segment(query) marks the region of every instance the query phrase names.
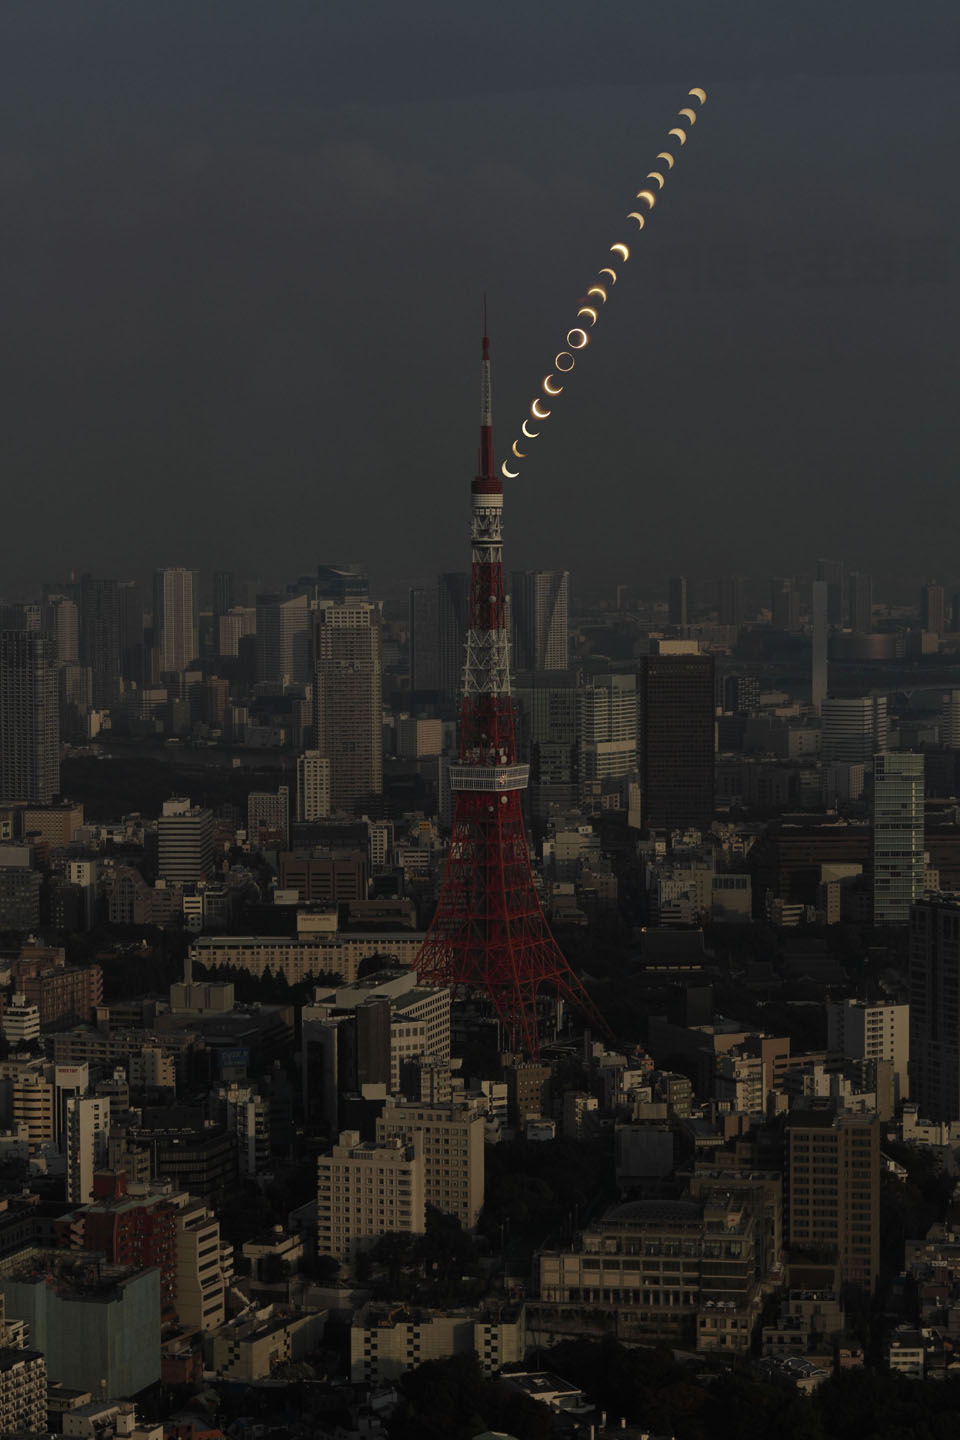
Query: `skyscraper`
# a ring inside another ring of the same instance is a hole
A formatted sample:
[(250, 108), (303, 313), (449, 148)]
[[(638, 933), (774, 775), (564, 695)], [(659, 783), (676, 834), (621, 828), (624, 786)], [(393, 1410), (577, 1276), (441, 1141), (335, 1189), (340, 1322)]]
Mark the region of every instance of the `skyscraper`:
[(923, 629), (939, 636), (945, 633), (946, 625), (944, 586), (933, 582), (929, 582), (922, 587), (921, 596), (921, 624)]
[[(578, 686), (574, 672), (566, 670), (516, 674), (513, 690), (516, 705), (518, 758), (530, 764), (530, 813), (535, 826), (542, 827), (546, 823), (551, 807), (572, 808), (577, 804), (579, 771), (577, 733)], [(629, 770), (635, 769), (636, 708), (634, 695), (632, 731), (633, 749)]]
[(382, 792), (382, 677), (380, 612), (374, 605), (361, 599), (341, 602), (321, 601), (313, 615), (314, 695), (314, 748), (329, 759), (331, 770), (331, 803), (334, 810), (352, 811), (355, 800)]
[(718, 624), (728, 626), (739, 626), (743, 619), (743, 582), (737, 577), (725, 577), (717, 581), (717, 602)]
[(568, 572), (519, 571), (513, 573), (511, 583), (512, 656), (515, 669), (525, 671), (565, 670), (569, 659)]
[(788, 1245), (795, 1250), (825, 1249), (835, 1255), (844, 1284), (858, 1286), (867, 1297), (873, 1292), (879, 1273), (880, 1125), (876, 1114), (838, 1114), (830, 1104), (815, 1105), (812, 1109), (798, 1107), (790, 1112), (786, 1124), (788, 1196)]
[(631, 674), (595, 674), (587, 685), (580, 686), (577, 692), (577, 737), (579, 753), (581, 791), (585, 801), (589, 801), (597, 786), (605, 780), (622, 778), (637, 770), (637, 730), (638, 704), (636, 676)]
[(845, 619), (845, 568), (843, 562), (821, 558), (817, 561), (816, 580), (827, 583), (827, 621), (830, 626), (842, 627)]
[(369, 596), (369, 578), (357, 564), (328, 565), (320, 564), (317, 568), (316, 591), (318, 600), (333, 600), (341, 603), (352, 599), (366, 600)]
[(642, 659), (640, 674), (641, 776), (643, 812), (646, 824), (669, 831), (691, 827), (708, 830), (713, 818), (715, 774), (715, 687), (713, 655), (649, 655)]
[(960, 960), (960, 898), (944, 894), (919, 899), (909, 908), (910, 942), (909, 955), (910, 1095), (922, 1116), (936, 1122), (960, 1121)]
[(848, 610), (849, 628), (855, 633), (872, 633), (873, 589), (871, 576), (861, 572), (851, 572), (848, 578)]
[(470, 575), (465, 572), (445, 572), (438, 577), (438, 661), (439, 689), (444, 700), (452, 704), (459, 704), (465, 657), (466, 639), (469, 622)]
[(955, 748), (960, 748), (960, 690), (955, 689), (944, 693), (941, 699), (940, 726), (940, 739), (942, 744)]
[(58, 665), (77, 664), (79, 660), (79, 608), (73, 600), (64, 595), (49, 595), (45, 601), (43, 630), (55, 640)]
[(434, 695), (440, 687), (439, 645), (439, 587), (435, 585), (410, 588), (409, 595), (409, 679), (411, 693), (415, 696)]
[(238, 603), (235, 576), (233, 572), (217, 571), (213, 575), (212, 600), (213, 615), (215, 620), (229, 611)]
[(870, 763), (873, 756), (887, 751), (887, 698), (884, 694), (858, 697), (828, 697), (822, 703), (821, 759), (825, 762)]
[(812, 591), (812, 645), (811, 668), (811, 702), (815, 710), (819, 713), (827, 692), (827, 631), (829, 587), (825, 579), (813, 582)]
[(22, 801), (33, 804), (50, 804), (59, 790), (59, 689), (55, 642), (45, 636), (23, 630), (0, 631), (0, 798), (7, 801)]
[(792, 632), (800, 629), (800, 616), (799, 597), (795, 581), (786, 577), (772, 580), (771, 591), (771, 623), (774, 629)]
[(81, 579), (80, 660), (92, 670), (93, 702), (95, 708), (108, 708), (116, 703), (121, 691), (120, 618), (118, 584), (115, 580), (97, 579), (87, 573)]
[(669, 578), (668, 586), (668, 620), (671, 625), (684, 626), (688, 623), (687, 579), (683, 576)]
[(155, 647), (158, 653), (158, 670), (160, 674), (184, 671), (198, 656), (198, 598), (196, 573), (181, 567), (170, 567), (156, 571), (154, 577), (153, 625)]
[(873, 888), (875, 925), (899, 925), (908, 923), (911, 904), (922, 896), (924, 879), (924, 755), (901, 753), (876, 755), (874, 762), (873, 819)]
[(134, 581), (122, 581), (117, 585), (118, 631), (121, 675), (123, 680), (142, 685), (144, 681), (144, 618), (139, 585)]
[(310, 616), (308, 598), (303, 594), (283, 597), (277, 593), (257, 596), (256, 617), (256, 683), (280, 687), (291, 684), (307, 684), (310, 678)]
[(326, 817), (330, 814), (330, 761), (318, 750), (312, 749), (306, 751), (297, 758), (296, 806), (295, 817), (298, 822), (307, 822)]

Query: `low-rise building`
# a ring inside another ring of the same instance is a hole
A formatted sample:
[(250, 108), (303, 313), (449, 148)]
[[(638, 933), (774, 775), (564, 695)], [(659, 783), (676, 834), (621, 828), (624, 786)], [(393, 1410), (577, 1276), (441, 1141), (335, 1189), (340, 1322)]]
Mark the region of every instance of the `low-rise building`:
[(615, 1207), (577, 1236), (569, 1250), (541, 1251), (537, 1263), (537, 1297), (528, 1304), (527, 1326), (537, 1343), (546, 1344), (572, 1337), (612, 1334), (625, 1343), (663, 1342), (710, 1350), (743, 1350), (748, 1347), (759, 1301), (757, 1269), (757, 1222), (753, 1207), (736, 1194), (717, 1187), (695, 1199), (634, 1201)]
[(293, 1311), (285, 1307), (269, 1305), (257, 1311), (251, 1316), (245, 1314), (221, 1326), (207, 1337), (205, 1347), (207, 1367), (220, 1379), (251, 1383), (270, 1378), (284, 1365), (303, 1359), (320, 1345), (327, 1317), (326, 1311)]
[(429, 1360), (445, 1359), (457, 1354), (476, 1354), (484, 1374), (493, 1375), (505, 1365), (523, 1362), (526, 1345), (523, 1307), (504, 1307), (495, 1311), (409, 1309), (370, 1302), (354, 1315), (350, 1330), (350, 1381), (378, 1385), (390, 1382), (408, 1370)]

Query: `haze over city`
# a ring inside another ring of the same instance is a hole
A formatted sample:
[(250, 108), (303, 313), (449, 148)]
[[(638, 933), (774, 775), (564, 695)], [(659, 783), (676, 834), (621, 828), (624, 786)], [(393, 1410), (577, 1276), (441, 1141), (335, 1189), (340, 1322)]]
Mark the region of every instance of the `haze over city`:
[[(505, 453), (609, 237), (613, 238), (686, 86), (705, 82), (711, 100), (543, 447), (511, 494), (510, 563), (567, 568), (588, 589), (613, 570), (625, 581), (805, 568), (825, 547), (890, 580), (950, 569), (956, 501), (956, 188), (951, 182), (958, 118), (948, 70), (955, 12), (949, 3), (877, 4), (866, 14), (820, 2), (795, 11), (740, 3), (719, 22), (713, 5), (583, 7), (566, 3), (486, 14), (444, 4), (333, 10), (312, 5), (8, 5), (0, 25), (7, 126), (0, 169), (5, 237), (0, 296), (4, 316), (5, 516), (0, 552), (3, 595), (23, 596), (39, 571), (147, 574), (158, 565), (205, 565), (278, 580), (314, 565), (318, 552), (363, 559), (382, 590), (457, 564), (466, 518), (458, 487), (473, 472), (473, 352), (481, 291), (490, 293), (498, 450)], [(908, 493), (916, 502), (908, 526), (890, 521)]]

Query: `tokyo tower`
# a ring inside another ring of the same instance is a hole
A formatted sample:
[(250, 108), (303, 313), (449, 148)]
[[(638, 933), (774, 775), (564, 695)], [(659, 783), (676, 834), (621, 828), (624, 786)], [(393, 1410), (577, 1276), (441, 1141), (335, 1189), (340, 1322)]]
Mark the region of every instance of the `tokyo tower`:
[(606, 1028), (551, 934), (534, 887), (520, 797), (528, 782), (529, 766), (517, 763), (502, 566), (503, 485), (495, 470), (493, 452), (489, 340), (485, 332), (482, 344), (481, 421), (478, 475), (472, 485), (472, 555), (469, 618), (461, 713), (459, 763), (449, 768), (455, 808), (449, 854), (437, 911), (415, 963), (421, 981), (486, 994), (504, 1026), (509, 1047), (537, 1059), (540, 1047), (536, 1000), (542, 986), (573, 1004), (601, 1028)]

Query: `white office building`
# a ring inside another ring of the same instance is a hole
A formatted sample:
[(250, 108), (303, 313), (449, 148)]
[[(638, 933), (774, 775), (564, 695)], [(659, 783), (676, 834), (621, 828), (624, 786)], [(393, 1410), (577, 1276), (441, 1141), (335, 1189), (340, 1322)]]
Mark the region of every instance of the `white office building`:
[(875, 925), (906, 925), (912, 903), (923, 895), (924, 883), (924, 759), (922, 754), (897, 753), (888, 755), (878, 754), (874, 760), (873, 825), (873, 888)]

